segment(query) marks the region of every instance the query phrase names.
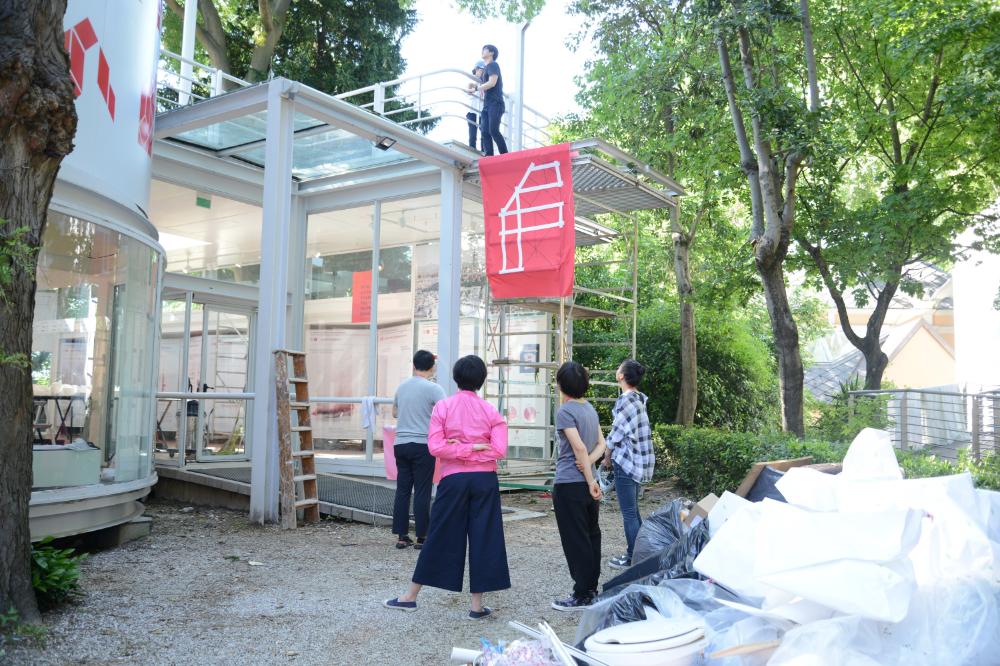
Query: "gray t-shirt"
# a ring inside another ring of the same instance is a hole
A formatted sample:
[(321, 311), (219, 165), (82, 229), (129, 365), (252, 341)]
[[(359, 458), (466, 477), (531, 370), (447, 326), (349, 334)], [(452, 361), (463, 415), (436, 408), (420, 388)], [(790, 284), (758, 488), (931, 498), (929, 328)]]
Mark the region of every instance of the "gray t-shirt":
[(430, 419), (434, 405), (445, 398), (446, 394), (441, 386), (424, 378), (414, 375), (402, 383), (397, 389), (394, 400), (397, 416), (397, 430), (395, 444), (415, 443), (426, 444)]
[(559, 454), (557, 462), (554, 483), (586, 482), (585, 475), (576, 468), (576, 458), (571, 445), (563, 432), (566, 428), (573, 428), (577, 430), (589, 453), (593, 451), (597, 444), (599, 438), (600, 426), (598, 414), (592, 405), (588, 402), (569, 401), (560, 406), (556, 415), (556, 426), (559, 442)]

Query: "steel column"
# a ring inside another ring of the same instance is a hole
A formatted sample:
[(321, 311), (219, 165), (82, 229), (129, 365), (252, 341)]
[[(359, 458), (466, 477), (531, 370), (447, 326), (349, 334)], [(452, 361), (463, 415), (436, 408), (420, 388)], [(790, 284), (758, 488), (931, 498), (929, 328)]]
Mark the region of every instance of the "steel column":
[(282, 78), (267, 85), (267, 141), (266, 145), (261, 243), (266, 250), (262, 255), (260, 277), (257, 336), (254, 346), (254, 381), (255, 405), (251, 449), (251, 487), (250, 520), (259, 523), (278, 521), (278, 479), (274, 350), (285, 347), (288, 282), (289, 241), (291, 221), (293, 121), (295, 86)]
[(462, 197), (462, 179), (459, 169), (443, 168), (441, 172), (441, 230), (439, 272), (438, 331), (438, 381), (449, 395), (457, 388), (452, 378), (452, 367), (459, 355), (461, 267)]

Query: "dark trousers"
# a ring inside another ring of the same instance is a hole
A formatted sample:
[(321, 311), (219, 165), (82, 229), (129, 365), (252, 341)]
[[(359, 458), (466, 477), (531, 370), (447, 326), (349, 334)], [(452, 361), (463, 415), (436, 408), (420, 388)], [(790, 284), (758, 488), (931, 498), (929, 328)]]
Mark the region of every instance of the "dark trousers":
[(613, 463), (614, 471), (615, 490), (622, 516), (624, 531), (627, 543), (627, 555), (631, 563), (636, 538), (642, 522), (638, 506), (638, 496), (641, 484), (625, 474), (617, 463)]
[(408, 534), (409, 528), (411, 490), (413, 493), (413, 511), (417, 538), (424, 538), (427, 534), (430, 509), (431, 489), (436, 459), (429, 453), (427, 444), (405, 443), (393, 446), (393, 452), (387, 455), (395, 455), (398, 473), (393, 514), (393, 533), (402, 536)]
[(494, 152), (494, 141), (499, 154), (506, 154), (508, 150), (505, 140), (500, 130), (500, 123), (505, 110), (504, 102), (498, 102), (485, 102), (480, 117), (480, 126), (482, 134), (482, 150), (486, 156), (492, 156)]
[(479, 125), (476, 113), (470, 112), (465, 115), (468, 121), (468, 143), (471, 149), (475, 150), (477, 146), (477, 142), (479, 131)]
[(448, 475), (440, 481), (433, 507), (429, 532), (424, 546), (420, 553), (412, 579), (416, 583), (456, 592), (462, 592), (467, 542), (471, 592), (478, 593), (510, 588), (509, 572), (503, 529), (498, 481), (495, 472), (469, 472)]
[(585, 482), (555, 484), (552, 492), (553, 506), (562, 546), (571, 576), (574, 581), (573, 594), (578, 597), (584, 597), (596, 591), (601, 568), (601, 532), (599, 524), (599, 502), (593, 499)]

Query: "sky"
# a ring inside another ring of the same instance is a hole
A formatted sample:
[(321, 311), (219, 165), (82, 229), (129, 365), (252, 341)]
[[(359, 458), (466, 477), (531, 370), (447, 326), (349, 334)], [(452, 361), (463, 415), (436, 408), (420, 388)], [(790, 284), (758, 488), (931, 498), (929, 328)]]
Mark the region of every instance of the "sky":
[[(497, 46), (500, 55), (497, 62), (502, 68), (505, 92), (515, 93), (517, 89), (519, 26), (500, 19), (480, 22), (448, 0), (417, 0), (416, 7), (419, 21), (415, 29), (402, 43), (402, 54), (407, 62), (405, 76), (454, 67), (469, 71), (479, 58), (482, 46), (488, 42)], [(579, 45), (575, 54), (566, 44), (582, 27), (582, 18), (568, 15), (569, 0), (549, 0), (541, 14), (533, 20), (526, 37), (525, 103), (550, 117), (560, 116), (580, 109), (574, 98), (578, 88), (573, 78), (582, 75), (585, 63), (593, 51), (589, 41)]]

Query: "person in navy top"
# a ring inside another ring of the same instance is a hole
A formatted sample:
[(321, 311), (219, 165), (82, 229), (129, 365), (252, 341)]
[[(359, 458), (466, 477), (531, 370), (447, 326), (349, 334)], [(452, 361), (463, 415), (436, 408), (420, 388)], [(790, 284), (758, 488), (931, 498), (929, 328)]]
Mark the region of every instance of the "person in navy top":
[(484, 93), (482, 113), (480, 115), (480, 123), (482, 138), (482, 148), (485, 155), (491, 157), (494, 153), (494, 142), (499, 153), (504, 154), (508, 152), (505, 140), (500, 130), (501, 119), (505, 111), (503, 96), (503, 80), (500, 68), (496, 61), (498, 54), (498, 50), (496, 46), (488, 44), (483, 47), (482, 56), (485, 66), (482, 82), (477, 89)]

